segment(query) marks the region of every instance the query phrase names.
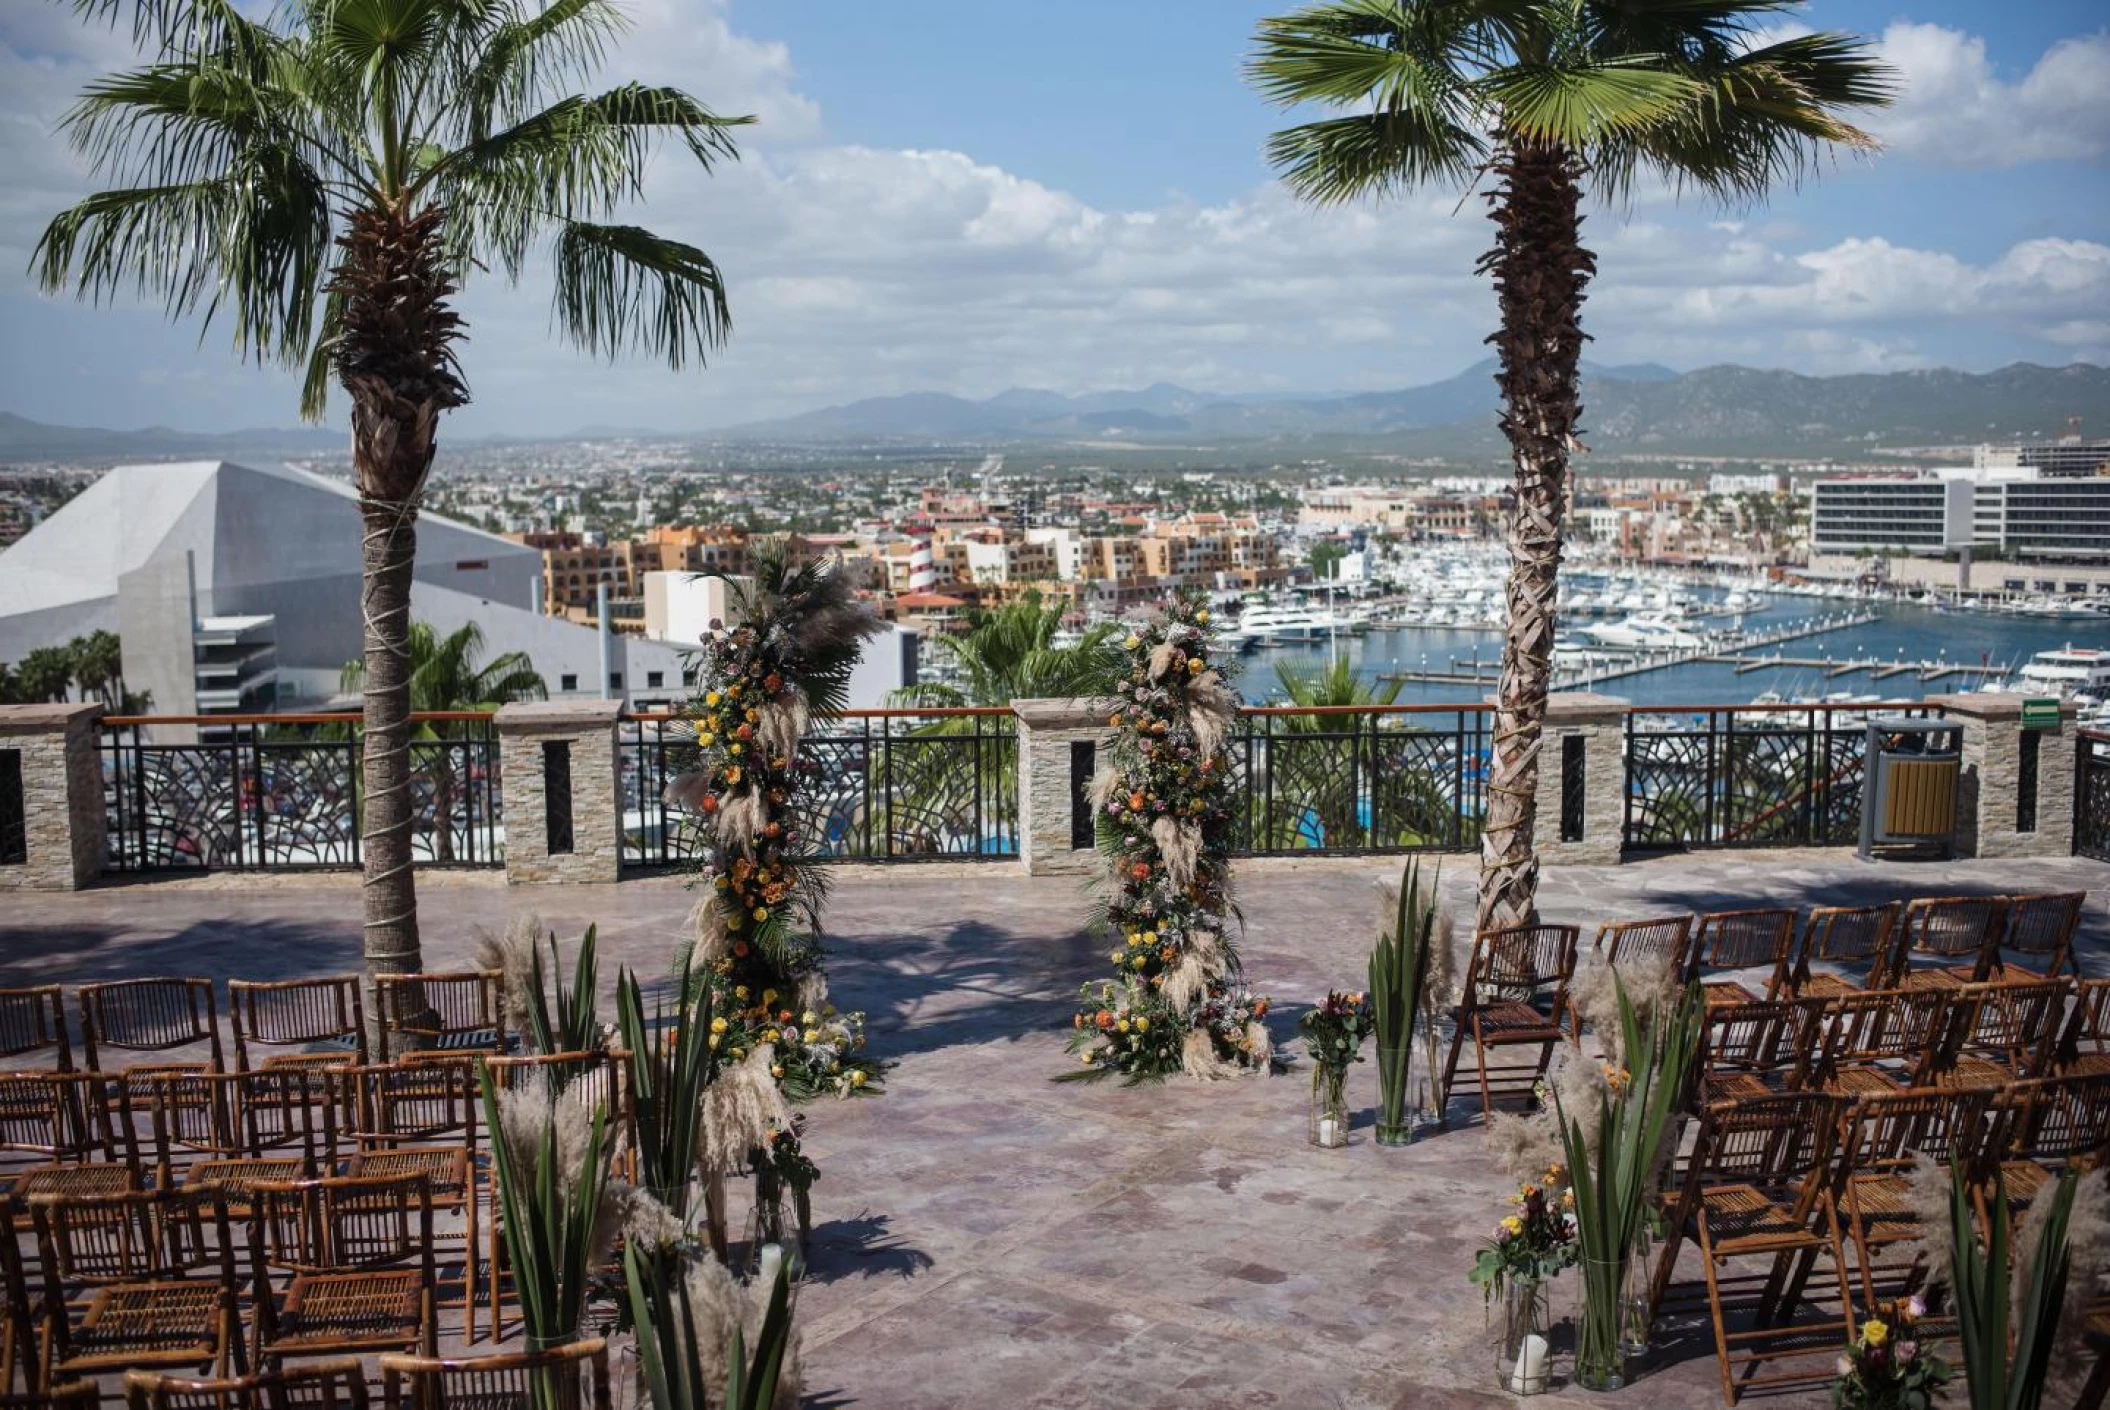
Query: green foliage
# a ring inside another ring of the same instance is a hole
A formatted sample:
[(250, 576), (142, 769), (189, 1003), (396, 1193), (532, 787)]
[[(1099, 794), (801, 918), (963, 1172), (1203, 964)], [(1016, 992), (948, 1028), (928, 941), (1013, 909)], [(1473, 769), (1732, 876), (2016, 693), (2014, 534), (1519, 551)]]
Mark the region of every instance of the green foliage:
[[(712, 1410), (709, 1372), (697, 1334), (697, 1315), (682, 1258), (656, 1256), (632, 1245), (625, 1252), (626, 1286), (642, 1374), (653, 1410)], [(788, 1265), (779, 1268), (751, 1354), (742, 1329), (735, 1327), (726, 1350), (726, 1376), (720, 1405), (726, 1410), (771, 1410), (792, 1338)]]
[(1408, 1102), (1411, 1053), (1417, 1020), (1421, 1013), (1438, 907), (1440, 869), (1425, 890), (1422, 885), (1419, 859), (1409, 859), (1404, 868), (1390, 931), (1381, 935), (1367, 965), (1378, 1049), (1379, 1097), (1377, 1120), (1381, 1135), (1388, 1131), (1403, 1137), (1409, 1127)]
[(1983, 1244), (1979, 1241), (1969, 1187), (1960, 1168), (1952, 1173), (1952, 1277), (1971, 1410), (2040, 1410), (2070, 1270), (2068, 1225), (2078, 1185), (2078, 1174), (2069, 1168), (2054, 1189), (2037, 1193), (2052, 1204), (2035, 1216), (2042, 1221), (2021, 1288), (2022, 1303), (2010, 1306), (2011, 1212), (2003, 1179), (1997, 1171)]
[(533, 1153), (516, 1148), (501, 1117), (501, 1098), (487, 1070), (479, 1064), (479, 1077), (497, 1189), (499, 1216), (527, 1337), (545, 1346), (554, 1345), (579, 1333), (592, 1276), (595, 1231), (606, 1192), (613, 1150), (607, 1136), (605, 1107), (596, 1106), (579, 1168), (567, 1170), (558, 1135), (559, 1118), (542, 1122)]
[(529, 1036), (537, 1051), (545, 1055), (592, 1051), (600, 1046), (601, 1031), (597, 1010), (597, 925), (589, 925), (579, 946), (572, 985), (567, 988), (560, 971), (558, 943), (554, 933), (549, 935), (550, 970), (555, 976), (555, 1010), (553, 1015), (541, 951), (533, 949), (528, 1004)]
[[(479, 625), (469, 621), (443, 637), (427, 622), (413, 621), (408, 636), (411, 710), (421, 712), (492, 711), (508, 703), (546, 699), (547, 686), (526, 652), (505, 652), (485, 662), (482, 658), (485, 641)], [(361, 692), (365, 682), (365, 661), (349, 661), (340, 671), (340, 687), (346, 694)], [(428, 741), (456, 736), (461, 726), (446, 722), (423, 721), (414, 726), (413, 736)]]
[[(1305, 670), (1288, 660), (1278, 660), (1274, 666), (1278, 685), (1289, 704), (1309, 708), (1395, 704), (1404, 683), (1401, 679), (1373, 683), (1360, 676), (1346, 656), (1335, 656), (1326, 666)], [(1340, 729), (1338, 722), (1312, 716), (1290, 716), (1276, 720), (1277, 731), (1312, 733)]]
[(639, 1179), (643, 1187), (678, 1217), (686, 1215), (690, 1182), (694, 1171), (703, 1094), (717, 1073), (716, 1049), (709, 1041), (712, 1015), (709, 987), (692, 985), (689, 955), (679, 956), (670, 983), (674, 1006), (656, 1005), (649, 1024), (636, 975), (626, 968), (619, 975), (617, 995), (618, 1025), (626, 1058), (634, 1120)]
[(1065, 612), (1062, 602), (1045, 600), (1036, 588), (1026, 593), (992, 611), (978, 610), (971, 615), (966, 633), (935, 636), (932, 645), (957, 670), (962, 684), (922, 683), (894, 692), (889, 703), (905, 707), (1003, 706), (1019, 698), (1099, 698), (1111, 692), (1125, 665), (1119, 643), (1121, 627), (1107, 621), (1088, 627), (1074, 646), (1055, 645)]

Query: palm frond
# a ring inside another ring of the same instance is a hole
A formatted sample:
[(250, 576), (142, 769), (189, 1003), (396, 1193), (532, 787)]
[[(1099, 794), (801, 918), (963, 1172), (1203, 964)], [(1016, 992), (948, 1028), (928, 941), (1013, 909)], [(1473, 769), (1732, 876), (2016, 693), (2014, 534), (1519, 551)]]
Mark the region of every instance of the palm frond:
[(556, 242), (554, 316), (565, 335), (591, 353), (611, 357), (634, 350), (663, 357), (677, 370), (693, 357), (699, 362), (722, 345), (730, 330), (731, 317), (719, 269), (702, 250), (634, 226), (566, 221)]

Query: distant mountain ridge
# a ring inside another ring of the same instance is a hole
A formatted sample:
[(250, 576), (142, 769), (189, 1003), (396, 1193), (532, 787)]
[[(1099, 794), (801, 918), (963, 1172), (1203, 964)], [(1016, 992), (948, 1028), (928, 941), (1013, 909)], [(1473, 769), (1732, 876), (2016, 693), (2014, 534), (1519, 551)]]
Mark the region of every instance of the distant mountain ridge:
[(349, 441), (344, 431), (312, 427), (290, 428), (253, 428), (214, 433), (184, 432), (161, 426), (130, 430), (66, 426), (39, 422), (10, 412), (0, 411), (0, 460), (142, 459), (275, 457), (346, 449)]
[[(1823, 377), (1723, 364), (1681, 374), (1659, 365), (1583, 366), (1584, 441), (1602, 450), (1761, 454), (1832, 453), (1858, 446), (1958, 444), (2059, 432), (2068, 416), (2110, 427), (2110, 370), (2084, 363), (2053, 368), (2020, 362), (1985, 374), (1946, 369)], [(1167, 384), (1075, 396), (1018, 387), (980, 401), (935, 392), (873, 398), (717, 432), (724, 439), (812, 440), (903, 439), (979, 442), (1112, 439), (1189, 442), (1317, 438), (1390, 439), (1433, 451), (1497, 450), (1495, 364), (1487, 360), (1443, 381), (1392, 391), (1312, 397), (1210, 394)]]

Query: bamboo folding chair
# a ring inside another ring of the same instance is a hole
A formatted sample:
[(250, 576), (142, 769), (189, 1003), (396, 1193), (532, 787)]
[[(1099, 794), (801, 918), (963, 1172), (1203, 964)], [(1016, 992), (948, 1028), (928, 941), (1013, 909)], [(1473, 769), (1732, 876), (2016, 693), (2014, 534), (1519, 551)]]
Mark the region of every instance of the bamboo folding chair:
[[(1828, 1380), (1840, 1344), (1853, 1338), (1853, 1303), (1831, 1189), (1842, 1098), (1819, 1092), (1802, 1092), (1718, 1104), (1705, 1110), (1685, 1182), (1670, 1204), (1669, 1232), (1655, 1272), (1652, 1302), (1663, 1302), (1683, 1242), (1691, 1240), (1700, 1256), (1724, 1399), (1733, 1406), (1744, 1386), (1774, 1386)], [(1818, 1257), (1828, 1254), (1832, 1259), (1840, 1306), (1837, 1315), (1796, 1323), (1795, 1315)], [(1762, 1361), (1822, 1354), (1822, 1368), (1783, 1375), (1759, 1376)], [(1741, 1294), (1755, 1282), (1749, 1326), (1732, 1329), (1726, 1293)], [(1730, 1261), (1749, 1257), (1771, 1261), (1765, 1275), (1728, 1275)]]
[(1864, 986), (1840, 975), (1812, 969), (1815, 962), (1866, 965), (1866, 988), (1885, 988), (1897, 913), (1896, 903), (1867, 907), (1815, 907), (1809, 912), (1791, 976), (1793, 997), (1824, 997), (1855, 992)]
[(376, 1004), (380, 1017), (384, 1059), (416, 1052), (460, 1053), (502, 1052), (505, 1044), (502, 1020), (502, 978), (496, 971), (462, 971), (381, 975), (375, 981)]
[(443, 1230), (440, 1241), (460, 1248), (462, 1261), (462, 1300), (465, 1336), (473, 1341), (478, 1290), (481, 1285), (479, 1159), (482, 1131), (481, 1106), (475, 1069), (459, 1056), (426, 1061), (334, 1069), (324, 1074), (335, 1109), (349, 1115), (342, 1142), (349, 1154), (344, 1173), (360, 1178), (422, 1174), (435, 1210), (461, 1219), (461, 1228)]
[[(2036, 1079), (2015, 1084), (2001, 1095), (2013, 1115), (2014, 1138), (2005, 1143), (1999, 1169), (2011, 1209), (2018, 1215), (2068, 1167), (2094, 1168), (2110, 1153), (2110, 1072), (2050, 1079)], [(1989, 1217), (1982, 1186), (1978, 1196), (1980, 1220)]]
[[(518, 1090), (535, 1081), (554, 1082), (560, 1101), (577, 1103), (589, 1113), (599, 1108), (605, 1115), (608, 1143), (615, 1144), (624, 1130), (627, 1105), (621, 1082), (622, 1066), (609, 1051), (579, 1051), (565, 1053), (521, 1055), (492, 1058), (481, 1063), (482, 1079), (494, 1094)], [(494, 1342), (502, 1339), (502, 1317), (507, 1271), (500, 1203), (494, 1180), (484, 1181), (487, 1206), (479, 1215), (485, 1228), (489, 1297), (489, 1335)]]
[(1877, 1306), (1874, 1265), (1877, 1249), (1896, 1243), (1925, 1240), (1920, 1211), (1914, 1204), (1910, 1172), (1917, 1163), (1930, 1162), (1961, 1171), (1972, 1184), (1989, 1168), (1991, 1139), (1999, 1124), (1988, 1120), (1990, 1092), (1923, 1088), (1861, 1096), (1846, 1113), (1842, 1129), (1840, 1203), (1848, 1237), (1855, 1251), (1865, 1307)]
[(210, 1051), (206, 1059), (161, 1059), (118, 1070), (124, 1077), (160, 1072), (223, 1070), (224, 1060), (213, 982), (204, 978), (156, 977), (82, 985), (78, 991), (86, 1067), (93, 1072), (109, 1071), (103, 1066), (107, 1051), (160, 1053), (204, 1043)]
[(540, 1351), (507, 1352), (477, 1357), (441, 1358), (386, 1354), (379, 1358), (385, 1410), (577, 1410), (609, 1410), (611, 1399), (607, 1350), (603, 1339), (594, 1338)]
[[(1496, 1097), (1533, 1099), (1538, 1081), (1545, 1075), (1555, 1044), (1570, 1035), (1569, 988), (1574, 972), (1579, 933), (1574, 925), (1541, 924), (1479, 933), (1474, 942), (1443, 1078), (1444, 1099), (1447, 1104), (1464, 1044), (1469, 1037), (1474, 1046), (1483, 1113), (1492, 1111)], [(1523, 1069), (1511, 1066), (1491, 1076), (1487, 1061), (1490, 1048), (1534, 1045), (1540, 1050), (1535, 1064), (1522, 1076)]]
[(25, 1163), (13, 1164), (0, 1179), (16, 1195), (120, 1193), (144, 1187), (136, 1129), (127, 1118), (122, 1099), (114, 1111), (103, 1099), (104, 1078), (90, 1073), (48, 1071), (0, 1074), (0, 1153), (28, 1158)]
[(257, 1181), (289, 1181), (331, 1174), (336, 1156), (336, 1113), (324, 1094), (317, 1094), (306, 1070), (291, 1068), (228, 1073), (163, 1074), (143, 1083), (152, 1123), (158, 1186), (213, 1189), (238, 1204)]
[(2004, 922), (1992, 954), (1991, 974), (1973, 976), (1979, 978), (2004, 976), (2057, 978), (2063, 969), (2070, 969), (2078, 979), (2080, 970), (2071, 950), (2087, 894), (2082, 892), (2017, 895), (2005, 897)]
[(2110, 1071), (2110, 979), (2082, 979), (2077, 983), (2074, 1000), (2067, 1013), (2055, 1050), (2055, 1063), (2060, 1076)]
[(1660, 961), (1668, 965), (1675, 974), (1682, 975), (1687, 967), (1693, 917), (1688, 914), (1634, 920), (1609, 922), (1601, 925), (1593, 941), (1593, 950), (1608, 964), (1641, 961)]
[(1708, 913), (1700, 917), (1688, 979), (1703, 979), (1706, 974), (1769, 968), (1763, 994), (1754, 994), (1743, 982), (1732, 980), (1703, 981), (1703, 990), (1708, 1006), (1746, 1004), (1759, 999), (1777, 999), (1786, 985), (1796, 934), (1797, 911), (1789, 908), (1766, 908)]
[(51, 1387), (48, 1391), (15, 1392), (11, 1389), (0, 1391), (0, 1410), (99, 1410), (101, 1399), (100, 1389), (95, 1381), (82, 1379)]
[(49, 1053), (55, 1069), (69, 1072), (73, 1066), (61, 988), (58, 984), (32, 987), (0, 989), (0, 1058), (12, 1059)]
[[(1890, 983), (1898, 987), (1947, 987), (1983, 979), (1992, 969), (2002, 931), (2005, 898), (1998, 896), (1960, 896), (1911, 899), (1902, 911), (1898, 938), (1894, 941)], [(1916, 958), (1930, 959), (1930, 967), (1916, 968), (1910, 963)]]
[(1950, 992), (1952, 1005), (1958, 1012), (1956, 1040), (1946, 1061), (1932, 1070), (1931, 1079), (1941, 1087), (1999, 1089), (2021, 1079), (2044, 1076), (2053, 1058), (2069, 984), (2061, 980), (2015, 981), (1966, 984)]
[[(230, 981), (228, 987), (237, 1069), (244, 1070), (364, 1065), (368, 1060), (364, 1007), (359, 976), (339, 975), (282, 981)], [(255, 1055), (251, 1049), (297, 1047), (302, 1051)]]
[(1822, 1001), (1826, 1029), (1808, 1086), (1851, 1097), (1931, 1085), (1933, 1074), (1952, 1066), (1960, 1043), (1961, 1020), (1969, 1015), (1954, 1005), (1951, 990), (1926, 988), (1859, 991), (1837, 995)]
[(1701, 1104), (1779, 1094), (1808, 1087), (1812, 1072), (1823, 1065), (1821, 1042), (1826, 1032), (1822, 1001), (1777, 1000), (1707, 1007), (1702, 1038), (1701, 1073), (1698, 1095)]
[(87, 1196), (40, 1195), (29, 1201), (44, 1279), (42, 1385), (62, 1376), (110, 1374), (133, 1368), (186, 1368), (221, 1375), (232, 1358), (242, 1370), (233, 1241), (224, 1204), (211, 1192), (149, 1191)]
[[(298, 1182), (260, 1182), (252, 1187), (249, 1241), (258, 1358), (412, 1350), (430, 1355), (436, 1347), (436, 1270), (433, 1246), (433, 1204), (425, 1176), (413, 1173), (386, 1177), (340, 1177)], [(283, 1295), (274, 1286), (274, 1273), (290, 1275)]]
[(364, 1369), (358, 1358), (335, 1358), (257, 1372), (251, 1375), (219, 1379), (196, 1379), (142, 1371), (127, 1372), (123, 1381), (128, 1410), (368, 1410), (369, 1396)]

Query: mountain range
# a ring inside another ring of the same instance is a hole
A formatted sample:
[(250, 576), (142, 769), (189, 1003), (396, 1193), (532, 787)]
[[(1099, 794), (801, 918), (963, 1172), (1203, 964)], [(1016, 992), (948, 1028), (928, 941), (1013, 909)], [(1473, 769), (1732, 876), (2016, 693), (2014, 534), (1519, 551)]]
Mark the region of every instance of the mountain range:
[[(1721, 364), (1681, 374), (1659, 365), (1583, 366), (1584, 440), (1597, 450), (1670, 453), (1831, 454), (1872, 445), (1945, 445), (2060, 433), (2070, 415), (2110, 427), (2110, 370), (2084, 363), (2055, 368), (2019, 363), (1982, 375), (1945, 369), (1823, 377)], [(1161, 383), (1138, 390), (1069, 395), (1018, 388), (979, 401), (933, 392), (867, 399), (718, 432), (725, 438), (812, 441), (908, 439), (939, 442), (1084, 441), (1203, 444), (1232, 441), (1348, 438), (1362, 447), (1436, 454), (1499, 450), (1498, 394), (1491, 360), (1439, 382), (1393, 391), (1319, 396), (1217, 395)]]
[[(600, 427), (545, 441), (626, 437), (683, 441), (762, 441), (800, 445), (902, 442), (943, 446), (1128, 444), (1176, 449), (1232, 446), (1480, 458), (1502, 455), (1493, 362), (1482, 362), (1442, 381), (1393, 391), (1310, 395), (1202, 392), (1166, 383), (1073, 395), (1018, 387), (978, 401), (936, 391), (872, 398), (721, 430), (681, 433)], [(1584, 364), (1582, 440), (1596, 452), (1780, 457), (1848, 455), (1875, 447), (1951, 446), (2062, 434), (2073, 416), (2100, 435), (2110, 431), (2110, 369), (2083, 363), (2054, 368), (2020, 362), (1985, 374), (1939, 369), (1823, 377), (1723, 364), (1682, 373), (1654, 364), (1604, 366)], [(182, 457), (275, 458), (347, 450), (343, 430), (258, 428), (215, 434), (156, 428), (125, 430), (56, 426), (0, 411), (0, 461), (110, 461)], [(449, 436), (455, 446), (524, 438)]]

